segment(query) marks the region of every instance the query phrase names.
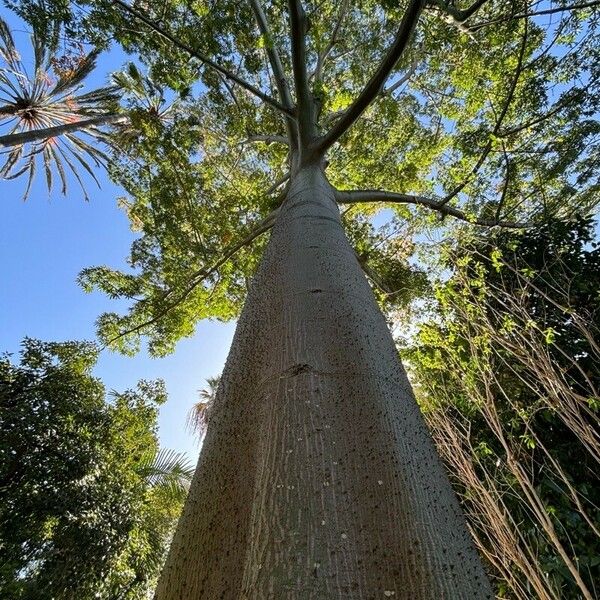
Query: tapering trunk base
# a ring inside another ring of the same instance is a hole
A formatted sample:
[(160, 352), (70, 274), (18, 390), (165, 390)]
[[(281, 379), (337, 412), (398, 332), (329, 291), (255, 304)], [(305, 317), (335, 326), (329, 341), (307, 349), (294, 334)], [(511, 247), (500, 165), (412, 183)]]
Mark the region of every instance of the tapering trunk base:
[(391, 336), (344, 233), (330, 187), (319, 167), (310, 167), (296, 174), (239, 322), (192, 487), (156, 595), (159, 600), (284, 600), (366, 599), (423, 600), (492, 598), (489, 584), (466, 529), (465, 521), (415, 402)]

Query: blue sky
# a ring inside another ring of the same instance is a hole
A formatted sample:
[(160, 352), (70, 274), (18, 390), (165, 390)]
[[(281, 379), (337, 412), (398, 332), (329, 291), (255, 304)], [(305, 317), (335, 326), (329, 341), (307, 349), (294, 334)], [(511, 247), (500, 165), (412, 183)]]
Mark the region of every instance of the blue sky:
[[(0, 290), (0, 351), (18, 352), (21, 340), (26, 336), (52, 341), (95, 339), (94, 321), (102, 312), (118, 310), (120, 305), (99, 293), (86, 294), (77, 286), (76, 277), (83, 268), (102, 264), (114, 267), (124, 267), (131, 242), (134, 238), (125, 215), (117, 206), (117, 199), (124, 192), (109, 181), (103, 172), (96, 173), (103, 186), (100, 191), (88, 177), (87, 190), (91, 201), (87, 202), (73, 180), (65, 197), (56, 189), (49, 197), (43, 175), (39, 172), (27, 202), (22, 201), (26, 180), (0, 181), (0, 267), (2, 272)], [(219, 374), (222, 370), (234, 331), (234, 323), (201, 322), (195, 336), (179, 343), (175, 353), (163, 359), (152, 359), (144, 351), (132, 359), (104, 350), (95, 371), (109, 389), (122, 390), (134, 386), (139, 379), (163, 378), (166, 383), (170, 399), (161, 409), (159, 421), (161, 445), (196, 456), (198, 452), (197, 442), (185, 429), (186, 416), (206, 378)], [(114, 50), (101, 56), (96, 70), (86, 82), (86, 91), (105, 84), (109, 73), (120, 68), (128, 58), (121, 52)], [(5, 8), (0, 13), (9, 24), (26, 66), (30, 42), (25, 25)]]

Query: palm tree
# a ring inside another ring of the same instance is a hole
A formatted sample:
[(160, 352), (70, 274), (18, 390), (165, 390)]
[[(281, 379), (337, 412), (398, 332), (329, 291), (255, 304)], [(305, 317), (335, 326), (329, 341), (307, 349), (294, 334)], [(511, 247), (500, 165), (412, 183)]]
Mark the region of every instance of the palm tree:
[(67, 171), (71, 172), (87, 196), (79, 171), (82, 167), (98, 183), (91, 166), (105, 166), (107, 155), (78, 134), (85, 133), (94, 138), (104, 140), (106, 136), (98, 127), (118, 122), (124, 118), (117, 111), (117, 95), (115, 86), (100, 88), (84, 94), (78, 94), (84, 80), (96, 66), (97, 52), (84, 53), (82, 49), (77, 53), (56, 57), (56, 45), (50, 41), (52, 37), (33, 31), (32, 40), (34, 61), (33, 76), (29, 75), (22, 62), (7, 24), (0, 18), (0, 58), (3, 64), (0, 68), (0, 124), (8, 126), (8, 133), (0, 138), (0, 146), (5, 147), (6, 160), (0, 168), (0, 178), (14, 179), (22, 175), (29, 176), (24, 197), (28, 196), (37, 167), (39, 157), (44, 167), (48, 189), (52, 190), (54, 169), (59, 174), (63, 195), (67, 188)]
[[(172, 120), (174, 109), (179, 105), (179, 100), (175, 99), (168, 103), (165, 98), (164, 89), (158, 85), (148, 76), (140, 72), (136, 65), (130, 62), (120, 71), (112, 74), (112, 81), (115, 89), (119, 89), (120, 95), (128, 100), (128, 108), (144, 114), (146, 118), (156, 122), (167, 123)], [(119, 124), (118, 133), (118, 145), (125, 145), (129, 143), (136, 143), (141, 136), (141, 132), (136, 130), (131, 124), (131, 120), (127, 118), (122, 120)]]
[(200, 400), (193, 405), (187, 417), (187, 429), (196, 434), (201, 440), (206, 432), (209, 422), (212, 408), (221, 377), (221, 375), (213, 377), (206, 378), (207, 387), (199, 390)]

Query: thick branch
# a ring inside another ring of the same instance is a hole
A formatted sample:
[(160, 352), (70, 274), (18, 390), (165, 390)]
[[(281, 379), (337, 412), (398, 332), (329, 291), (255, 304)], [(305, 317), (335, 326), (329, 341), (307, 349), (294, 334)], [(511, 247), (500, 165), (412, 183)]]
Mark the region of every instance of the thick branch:
[(373, 202), (396, 203), (421, 205), (441, 213), (473, 224), (490, 227), (496, 226), (508, 228), (526, 228), (530, 225), (496, 220), (470, 217), (462, 211), (453, 207), (446, 206), (435, 200), (427, 197), (375, 190), (367, 190), (345, 191), (336, 190), (335, 195), (337, 202), (343, 204), (350, 204), (366, 202)]
[(290, 27), (292, 60), (297, 102), (297, 114), (300, 142), (302, 147), (306, 148), (312, 140), (314, 125), (313, 105), (308, 82), (308, 74), (306, 66), (306, 16), (300, 0), (289, 0)]
[(122, 0), (111, 0), (117, 5), (144, 23), (154, 31), (167, 40), (190, 55), (234, 82), (277, 110), (288, 116), (293, 116), (293, 111), (286, 107), (234, 73), (216, 63), (207, 56), (182, 42), (137, 10), (130, 6)]
[(441, 0), (430, 0), (430, 3), (449, 16), (455, 22), (461, 24), (463, 23), (479, 10), (479, 9), (490, 0), (477, 0), (469, 7), (463, 10)]
[(387, 79), (407, 47), (424, 5), (423, 0), (411, 0), (402, 20), (397, 36), (376, 71), (357, 98), (330, 130), (317, 142), (315, 150), (322, 154), (338, 140), (355, 122), (381, 91)]
[[(387, 88), (381, 90), (376, 97), (377, 98), (391, 97), (394, 92), (399, 88), (410, 80), (418, 67), (419, 63), (418, 59), (415, 59), (408, 70), (400, 78)], [(331, 123), (342, 117), (346, 113), (348, 109), (342, 109), (325, 115), (324, 122), (327, 123)]]
[(41, 129), (34, 129), (24, 132), (0, 136), (0, 147), (10, 147), (33, 142), (40, 141), (73, 132), (80, 131), (96, 126), (101, 126), (126, 120), (125, 115), (112, 114), (110, 115), (104, 115), (82, 120)]
[[(270, 63), (278, 92), (284, 106), (292, 112), (294, 108), (294, 103), (292, 98), (282, 62), (265, 14), (260, 4), (259, 0), (250, 0), (253, 11), (261, 34), (264, 38), (266, 52)], [(294, 123), (292, 119), (287, 119), (288, 133), (290, 137), (290, 142), (294, 142), (296, 136)]]

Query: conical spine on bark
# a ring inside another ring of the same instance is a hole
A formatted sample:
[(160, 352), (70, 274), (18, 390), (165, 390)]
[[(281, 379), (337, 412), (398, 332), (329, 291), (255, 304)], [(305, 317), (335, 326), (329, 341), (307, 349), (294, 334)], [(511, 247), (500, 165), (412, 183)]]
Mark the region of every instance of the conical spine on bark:
[(190, 493), (156, 594), (157, 600), (280, 600), (373, 599), (424, 600), (492, 598), (489, 584), (467, 531), (465, 521), (416, 404), (389, 331), (341, 225), (333, 191), (319, 166), (308, 166), (295, 175), (241, 317), (217, 395), (211, 421)]

